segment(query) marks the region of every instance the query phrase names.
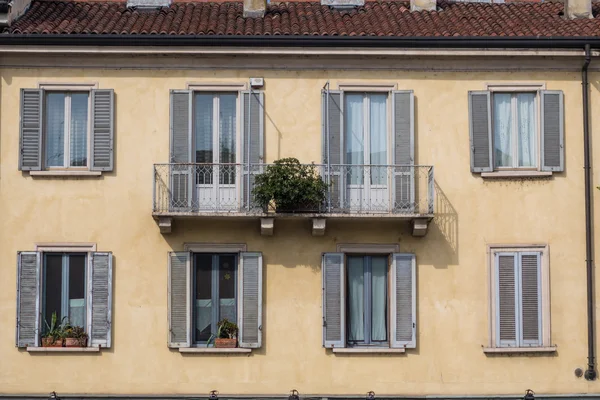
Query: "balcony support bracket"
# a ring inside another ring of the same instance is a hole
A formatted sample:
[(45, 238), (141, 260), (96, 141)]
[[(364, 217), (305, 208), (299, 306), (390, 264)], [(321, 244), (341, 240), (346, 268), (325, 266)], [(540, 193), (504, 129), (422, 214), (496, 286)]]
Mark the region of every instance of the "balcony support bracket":
[(274, 227), (274, 218), (262, 218), (260, 219), (261, 231), (261, 235), (266, 236), (271, 236), (273, 235)]
[(326, 219), (324, 218), (313, 218), (312, 221), (312, 235), (315, 236), (322, 236), (325, 234), (326, 224)]
[(159, 217), (157, 221), (157, 223), (160, 229), (160, 232), (164, 234), (167, 233), (171, 233), (172, 227), (172, 217)]
[(426, 235), (427, 233), (428, 227), (430, 220), (429, 218), (414, 218), (412, 221), (413, 232), (412, 235), (416, 237), (422, 237)]

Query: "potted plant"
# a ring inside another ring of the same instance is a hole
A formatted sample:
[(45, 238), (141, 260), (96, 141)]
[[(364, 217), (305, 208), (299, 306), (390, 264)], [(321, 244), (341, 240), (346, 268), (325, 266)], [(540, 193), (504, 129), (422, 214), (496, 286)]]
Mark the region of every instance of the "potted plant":
[(46, 329), (42, 337), (42, 347), (63, 347), (63, 322), (58, 322), (57, 312), (53, 312), (51, 318), (51, 322), (45, 321)]
[(272, 165), (267, 167), (265, 172), (256, 176), (253, 194), (256, 202), (266, 211), (273, 200), (277, 212), (318, 212), (326, 197), (327, 185), (319, 175), (315, 165), (303, 165), (295, 158), (286, 158), (275, 161)]
[(216, 336), (214, 339), (214, 346), (217, 348), (236, 348), (237, 344), (238, 326), (234, 323), (226, 319), (222, 319), (218, 324), (218, 328)]
[(67, 325), (64, 330), (65, 346), (68, 347), (87, 347), (88, 336), (83, 327)]

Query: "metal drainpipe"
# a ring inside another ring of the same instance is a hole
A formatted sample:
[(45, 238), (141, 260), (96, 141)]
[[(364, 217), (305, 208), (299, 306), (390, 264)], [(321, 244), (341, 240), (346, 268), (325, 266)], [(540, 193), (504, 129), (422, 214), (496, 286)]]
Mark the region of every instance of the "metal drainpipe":
[(594, 343), (595, 337), (594, 333), (595, 329), (594, 318), (594, 295), (593, 266), (591, 204), (592, 197), (591, 188), (591, 178), (589, 124), (589, 100), (588, 95), (589, 89), (588, 72), (588, 68), (591, 61), (591, 53), (590, 44), (585, 44), (585, 60), (582, 69), (583, 120), (584, 148), (585, 203), (586, 231), (586, 261), (587, 283), (587, 306), (588, 328), (588, 365), (585, 374), (585, 379), (591, 381), (595, 380), (597, 376), (595, 368), (595, 348)]

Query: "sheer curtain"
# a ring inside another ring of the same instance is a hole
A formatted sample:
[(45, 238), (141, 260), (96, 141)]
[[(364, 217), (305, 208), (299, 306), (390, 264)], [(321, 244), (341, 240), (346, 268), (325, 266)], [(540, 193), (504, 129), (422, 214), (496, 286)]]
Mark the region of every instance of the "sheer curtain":
[[(219, 119), (219, 159), (220, 163), (236, 163), (236, 156), (236, 94), (223, 94), (219, 96), (219, 108), (220, 112)], [(223, 166), (220, 172), (220, 183), (225, 184), (235, 184), (235, 166)]]
[(349, 324), (348, 341), (360, 341), (364, 340), (364, 278), (363, 257), (348, 257), (348, 298)]
[(46, 98), (45, 130), (46, 136), (46, 161), (45, 165), (48, 167), (64, 167), (64, 157), (65, 107), (65, 93), (47, 93)]
[(88, 111), (88, 93), (72, 93), (71, 96), (70, 146), (70, 166), (87, 166), (87, 151)]
[(512, 166), (512, 147), (511, 132), (512, 126), (511, 103), (511, 93), (496, 93), (494, 96), (494, 151), (495, 167), (508, 167)]
[[(195, 157), (195, 163), (201, 163), (212, 164), (213, 162), (213, 106), (213, 95), (209, 94), (195, 93), (194, 112)], [(212, 178), (213, 171), (211, 166), (199, 166), (196, 179), (198, 184), (212, 184)]]
[[(346, 101), (345, 114), (345, 129), (346, 157), (345, 164), (356, 165), (364, 164), (364, 123), (363, 98), (363, 94), (349, 94), (345, 96)], [(349, 184), (363, 184), (363, 175), (361, 167), (352, 167), (349, 176)]]
[(531, 93), (521, 93), (517, 95), (517, 107), (519, 151), (519, 166), (528, 167), (532, 167), (537, 165), (536, 137), (535, 104), (535, 94)]
[(373, 257), (371, 264), (372, 313), (371, 332), (371, 337), (372, 341), (384, 341), (387, 339), (386, 318), (386, 310), (387, 290), (386, 279), (387, 261), (385, 257)]
[[(387, 165), (387, 159), (387, 95), (383, 94), (373, 94), (369, 96), (370, 100), (370, 165)], [(386, 183), (386, 174), (385, 167), (371, 167), (371, 184), (382, 185)]]

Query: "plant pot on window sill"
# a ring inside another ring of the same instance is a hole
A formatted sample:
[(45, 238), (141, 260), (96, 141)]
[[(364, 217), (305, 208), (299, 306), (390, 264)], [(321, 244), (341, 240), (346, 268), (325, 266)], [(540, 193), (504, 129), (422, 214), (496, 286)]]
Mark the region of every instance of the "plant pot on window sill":
[(63, 347), (63, 339), (55, 339), (51, 337), (44, 337), (46, 338), (42, 338), (42, 347)]
[(232, 338), (216, 338), (214, 342), (215, 346), (215, 348), (236, 348), (237, 346), (237, 340), (236, 338), (230, 339)]
[(65, 347), (87, 347), (87, 338), (79, 339), (81, 338), (66, 338), (65, 341)]

